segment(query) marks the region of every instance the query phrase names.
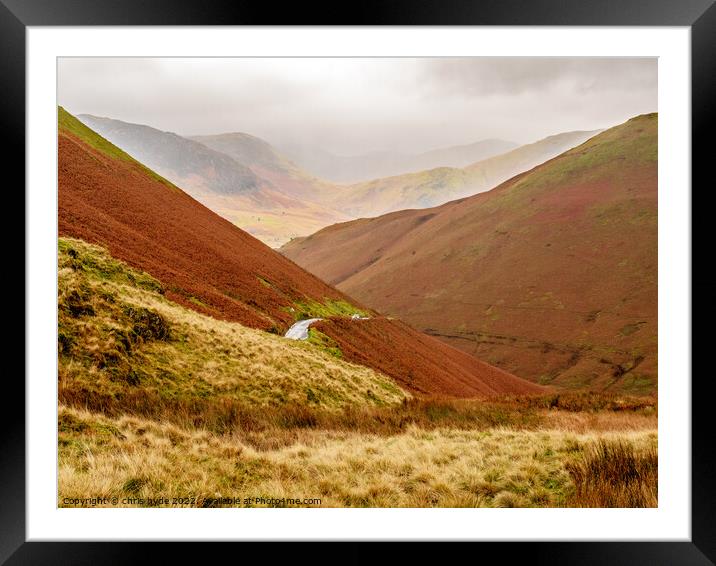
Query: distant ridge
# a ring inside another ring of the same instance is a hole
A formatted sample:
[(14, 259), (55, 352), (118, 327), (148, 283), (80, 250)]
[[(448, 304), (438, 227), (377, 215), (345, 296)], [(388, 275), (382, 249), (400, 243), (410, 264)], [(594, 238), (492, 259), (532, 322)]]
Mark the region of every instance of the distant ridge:
[(599, 131), (577, 131), (558, 134), (544, 139), (477, 162), (462, 168), (443, 167), (392, 177), (377, 179), (349, 186), (339, 194), (342, 210), (355, 217), (370, 217), (395, 211), (413, 208), (428, 208), (489, 190), (506, 180), (538, 165), (583, 142)]
[(512, 150), (519, 145), (512, 142), (498, 139), (487, 139), (468, 144), (437, 149), (421, 153), (409, 154), (390, 151), (375, 151), (349, 156), (337, 155), (311, 146), (286, 145), (282, 147), (283, 153), (314, 175), (336, 183), (349, 184), (384, 177), (388, 177), (440, 167), (463, 167), (480, 160)]

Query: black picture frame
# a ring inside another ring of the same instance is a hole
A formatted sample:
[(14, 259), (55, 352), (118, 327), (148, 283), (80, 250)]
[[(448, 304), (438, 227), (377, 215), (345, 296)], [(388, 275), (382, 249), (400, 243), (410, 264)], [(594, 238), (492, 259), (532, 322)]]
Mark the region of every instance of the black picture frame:
[[(690, 542), (565, 542), (481, 543), (480, 549), (468, 550), (483, 559), (495, 553), (502, 562), (589, 564), (713, 564), (716, 560), (716, 461), (714, 454), (712, 407), (709, 385), (713, 374), (703, 364), (712, 332), (706, 324), (714, 319), (714, 284), (705, 277), (706, 263), (695, 264), (696, 250), (706, 251), (711, 239), (704, 216), (711, 210), (706, 199), (715, 191), (705, 185), (713, 159), (713, 133), (716, 129), (713, 104), (716, 99), (716, 7), (713, 0), (584, 0), (575, 3), (556, 0), (499, 0), (477, 1), (443, 0), (372, 0), (349, 5), (321, 3), (284, 3), (280, 6), (243, 0), (204, 2), (181, 0), (0, 0), (0, 64), (3, 100), (0, 111), (6, 148), (3, 152), (4, 169), (17, 174), (15, 187), (24, 186), (25, 108), (25, 35), (27, 26), (176, 25), (451, 25), (690, 26), (692, 45), (692, 300), (700, 300), (692, 320), (692, 361), (692, 537)], [(266, 560), (266, 548), (250, 543), (203, 544), (137, 543), (25, 542), (25, 437), (24, 386), (15, 373), (6, 371), (3, 392), (19, 411), (0, 410), (0, 564), (119, 564), (195, 559), (208, 563), (228, 552), (237, 560)], [(352, 543), (338, 547), (290, 548), (287, 552), (316, 561), (360, 562), (369, 560), (386, 553), (383, 543)], [(400, 551), (404, 558), (415, 551), (425, 558), (435, 551), (444, 561), (445, 549), (413, 544), (412, 549)], [(695, 332), (697, 322), (704, 322), (704, 332)], [(26, 305), (33, 298), (23, 291)], [(275, 558), (276, 546), (269, 553)]]

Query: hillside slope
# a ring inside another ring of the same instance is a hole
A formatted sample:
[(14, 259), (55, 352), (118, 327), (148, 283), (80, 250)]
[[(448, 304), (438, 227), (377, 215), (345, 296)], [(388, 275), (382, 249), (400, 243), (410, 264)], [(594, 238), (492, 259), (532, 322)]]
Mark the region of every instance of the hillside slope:
[(277, 246), (294, 237), (308, 234), (332, 223), (352, 218), (319, 203), (319, 198), (334, 191), (334, 187), (312, 178), (280, 156), (264, 141), (245, 134), (232, 134), (191, 139), (143, 125), (84, 114), (79, 116), (80, 120), (109, 141), (152, 169), (228, 220), (270, 245)]
[[(107, 141), (60, 108), (58, 146), (58, 227), (60, 236), (67, 236), (105, 247), (113, 257), (144, 271), (161, 282), (167, 299), (214, 318), (237, 322), (252, 328), (282, 333), (298, 318), (317, 316), (327, 318), (325, 339), (314, 335), (316, 345), (342, 356), (332, 345), (338, 338), (362, 351), (359, 363), (411, 384), (414, 391), (459, 396), (485, 395), (491, 392), (532, 392), (540, 389), (502, 371), (496, 381), (494, 368), (469, 362), (462, 353), (389, 321), (380, 323), (388, 326), (392, 337), (379, 352), (365, 349), (366, 342), (357, 320), (342, 329), (339, 336), (330, 328), (342, 324), (342, 318), (359, 309), (355, 302), (211, 211)], [(438, 363), (446, 368), (436, 385), (429, 366), (404, 356), (402, 349), (418, 353), (425, 358), (442, 355)], [(382, 371), (382, 356), (404, 360), (397, 369)], [(346, 349), (345, 358), (351, 362), (359, 357)]]
[(331, 226), (305, 239), (287, 244), (282, 251), (302, 266), (374, 308), (400, 317), (405, 321), (514, 374), (539, 382), (572, 387), (615, 388), (642, 393), (655, 390), (657, 377), (657, 115), (642, 115), (600, 134), (544, 164), (515, 177), (491, 191), (426, 210), (408, 210)]
[(599, 132), (595, 131), (578, 131), (559, 134), (474, 163), (464, 168), (442, 167), (396, 176), (377, 179), (349, 186), (336, 195), (344, 212), (355, 217), (370, 217), (404, 209), (433, 207), (449, 201), (487, 191), (515, 175), (530, 169), (581, 143)]

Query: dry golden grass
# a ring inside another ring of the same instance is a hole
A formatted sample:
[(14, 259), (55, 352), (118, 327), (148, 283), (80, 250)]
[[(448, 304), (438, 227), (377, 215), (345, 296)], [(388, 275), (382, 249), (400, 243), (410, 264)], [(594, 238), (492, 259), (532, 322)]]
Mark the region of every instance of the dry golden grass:
[(269, 430), (277, 438), (293, 438), (289, 433), (294, 429), (307, 429), (387, 435), (400, 434), (410, 425), (427, 430), (442, 428), (481, 431), (497, 428), (510, 428), (516, 430), (538, 430), (543, 429), (585, 433), (597, 431), (650, 430), (656, 428), (657, 416), (655, 408), (651, 406), (626, 411), (545, 409), (539, 404), (526, 406), (512, 399), (473, 400), (459, 399), (413, 398), (399, 404), (383, 406), (363, 405), (350, 405), (330, 411), (316, 405), (277, 403), (262, 405), (248, 403), (241, 399), (221, 397), (216, 398), (188, 397), (168, 398), (155, 392), (137, 389), (111, 394), (59, 384), (59, 402), (69, 407), (81, 408), (111, 417), (131, 415), (188, 428), (201, 428), (217, 434), (262, 433), (262, 439)]
[(482, 431), (443, 429), (425, 430), (410, 424), (403, 433), (388, 435), (314, 429), (286, 429), (290, 437), (276, 443), (276, 430), (267, 430), (242, 437), (241, 433), (220, 435), (134, 417), (109, 418), (82, 410), (60, 407), (59, 474), (59, 505), (65, 498), (110, 497), (124, 498), (191, 497), (195, 506), (204, 506), (211, 497), (320, 498), (320, 506), (395, 507), (427, 507), (572, 506), (574, 489), (567, 466), (579, 462), (583, 451), (599, 440), (628, 443), (638, 455), (654, 449), (657, 437), (654, 430), (579, 434), (562, 431), (495, 428)]
[(113, 259), (102, 249), (77, 240), (60, 239), (58, 290), (60, 347), (59, 376), (61, 388), (80, 389), (112, 396), (125, 393), (155, 394), (172, 399), (188, 396), (194, 398), (220, 397), (238, 399), (248, 403), (285, 403), (313, 405), (331, 409), (349, 404), (380, 405), (399, 403), (408, 396), (391, 379), (368, 368), (342, 361), (314, 344), (291, 341), (275, 335), (205, 316), (170, 302), (162, 296), (160, 284), (147, 275), (133, 270)]
[(541, 411), (541, 426), (547, 429), (586, 434), (592, 432), (623, 431), (638, 431), (655, 429), (657, 424), (657, 414), (653, 411), (621, 412), (600, 411), (596, 412)]

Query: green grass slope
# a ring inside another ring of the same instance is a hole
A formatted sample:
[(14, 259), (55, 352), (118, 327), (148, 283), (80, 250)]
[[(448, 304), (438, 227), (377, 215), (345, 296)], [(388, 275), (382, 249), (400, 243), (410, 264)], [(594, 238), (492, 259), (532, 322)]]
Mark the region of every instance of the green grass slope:
[(138, 403), (178, 403), (236, 401), (253, 404), (275, 405), (289, 403), (294, 406), (307, 405), (331, 409), (353, 404), (379, 406), (402, 402), (407, 395), (387, 377), (367, 368), (342, 361), (335, 349), (317, 341), (297, 342), (234, 323), (219, 321), (184, 308), (166, 299), (163, 286), (156, 279), (113, 258), (103, 249), (75, 239), (61, 238), (59, 242), (58, 307), (58, 335), (60, 399), (103, 398), (109, 403), (133, 399)]

